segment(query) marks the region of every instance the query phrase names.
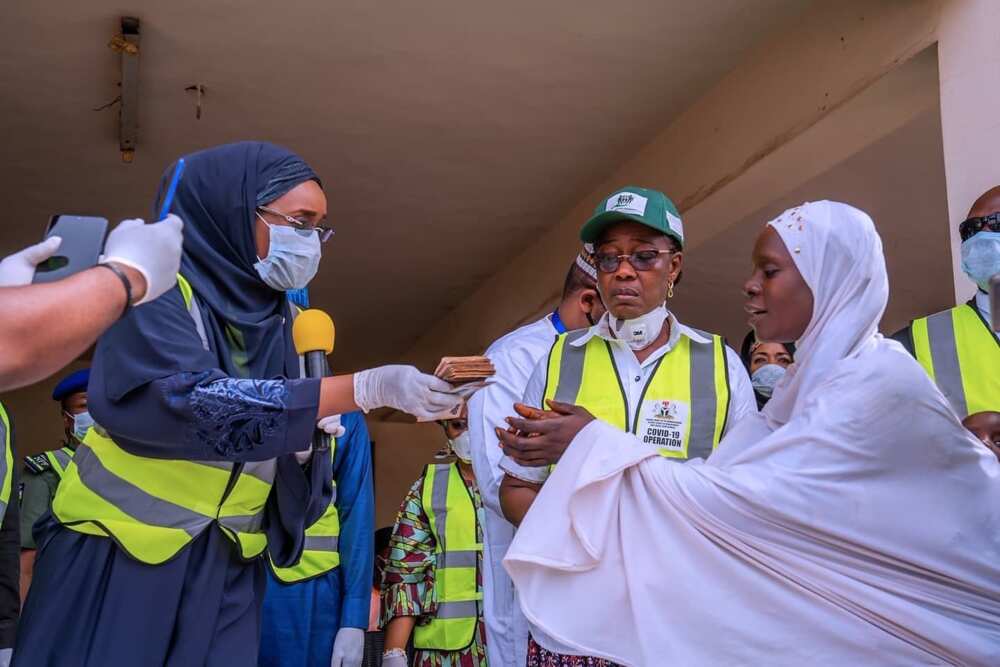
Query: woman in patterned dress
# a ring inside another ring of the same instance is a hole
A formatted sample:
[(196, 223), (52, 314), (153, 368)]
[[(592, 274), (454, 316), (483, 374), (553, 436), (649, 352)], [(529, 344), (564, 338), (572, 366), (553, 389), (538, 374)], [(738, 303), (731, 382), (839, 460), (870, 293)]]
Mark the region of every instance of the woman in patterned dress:
[[(386, 631), (383, 667), (407, 667), (406, 647), (414, 628), (432, 622), (439, 606), (434, 591), (436, 568), (436, 542), (429, 516), (423, 501), (426, 475), (421, 475), (412, 486), (401, 506), (390, 542), (390, 553), (385, 566), (382, 583), (382, 624)], [(450, 651), (415, 649), (412, 667), (487, 667), (485, 626), (480, 603), (478, 620), (470, 644), (461, 650)], [(476, 514), (476, 542), (482, 544), (483, 507), (472, 469), (465, 413), (458, 418), (439, 422), (444, 428), (451, 452), (458, 459), (455, 463), (474, 505)], [(476, 583), (477, 591), (482, 594), (482, 551), (477, 553)]]

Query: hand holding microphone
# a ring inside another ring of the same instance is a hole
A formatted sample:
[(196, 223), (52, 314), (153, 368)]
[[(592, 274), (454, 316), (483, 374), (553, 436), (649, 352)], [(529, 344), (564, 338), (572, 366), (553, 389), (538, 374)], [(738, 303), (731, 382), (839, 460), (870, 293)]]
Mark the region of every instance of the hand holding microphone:
[[(326, 355), (333, 351), (335, 339), (335, 326), (329, 315), (319, 309), (309, 309), (302, 312), (295, 318), (292, 329), (293, 340), (297, 353), (304, 357), (305, 365), (305, 378), (321, 378), (327, 375)], [(337, 437), (343, 434), (344, 430), (340, 423), (339, 414), (320, 419), (313, 435), (312, 450), (321, 451), (329, 448), (329, 436)]]

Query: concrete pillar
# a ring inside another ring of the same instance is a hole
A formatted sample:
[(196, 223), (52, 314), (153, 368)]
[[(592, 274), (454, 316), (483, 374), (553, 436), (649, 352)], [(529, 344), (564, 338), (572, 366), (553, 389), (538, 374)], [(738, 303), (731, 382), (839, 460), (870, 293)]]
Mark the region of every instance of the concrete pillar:
[(1000, 3), (995, 0), (954, 0), (943, 5), (938, 34), (938, 53), (943, 143), (953, 269), (954, 273), (956, 302), (966, 301), (974, 292), (976, 287), (961, 271), (958, 225), (965, 217), (972, 203), (982, 192), (1000, 183), (1000, 114), (996, 111), (1000, 105)]

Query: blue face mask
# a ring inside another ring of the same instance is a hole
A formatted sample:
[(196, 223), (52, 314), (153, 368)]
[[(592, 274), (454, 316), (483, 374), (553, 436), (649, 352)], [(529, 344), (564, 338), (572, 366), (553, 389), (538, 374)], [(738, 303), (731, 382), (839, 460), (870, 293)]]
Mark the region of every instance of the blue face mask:
[(94, 420), (88, 411), (86, 411), (73, 415), (69, 415), (73, 420), (73, 435), (78, 441), (82, 442), (88, 430), (95, 425)]
[(780, 365), (774, 364), (764, 364), (751, 374), (751, 380), (753, 388), (762, 396), (769, 398), (772, 396), (774, 388), (777, 383), (786, 373), (786, 369)]
[(253, 265), (255, 269), (266, 284), (278, 291), (285, 291), (305, 288), (317, 272), (321, 256), (320, 240), (317, 232), (301, 230), (288, 226), (271, 225), (265, 222), (269, 229), (269, 250), (267, 256)]
[(1000, 232), (980, 231), (962, 243), (961, 248), (961, 262), (964, 273), (968, 276), (984, 291), (988, 291), (988, 284), (991, 277), (996, 274), (1000, 273)]

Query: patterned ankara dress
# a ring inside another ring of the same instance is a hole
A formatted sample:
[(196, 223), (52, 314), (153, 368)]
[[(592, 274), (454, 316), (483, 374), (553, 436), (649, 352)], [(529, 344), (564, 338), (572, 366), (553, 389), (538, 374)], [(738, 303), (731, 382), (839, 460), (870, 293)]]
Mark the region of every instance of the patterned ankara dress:
[[(413, 485), (403, 502), (390, 541), (390, 553), (384, 570), (382, 584), (382, 628), (386, 627), (393, 618), (401, 616), (416, 616), (418, 625), (429, 622), (436, 612), (436, 601), (434, 597), (435, 565), (435, 539), (422, 503), (425, 476), (421, 475)], [(416, 650), (412, 667), (487, 667), (485, 623), (480, 615), (472, 644), (463, 650), (456, 651)], [(478, 487), (462, 475), (476, 508), (477, 543), (482, 541), (483, 507)], [(477, 566), (477, 588), (482, 591), (482, 553), (479, 552)]]

